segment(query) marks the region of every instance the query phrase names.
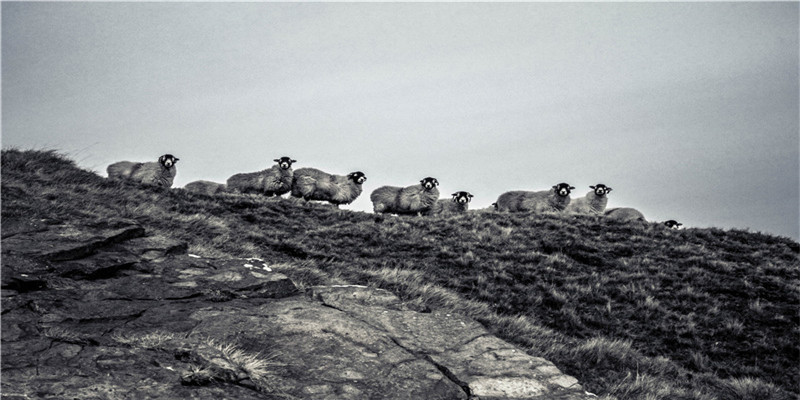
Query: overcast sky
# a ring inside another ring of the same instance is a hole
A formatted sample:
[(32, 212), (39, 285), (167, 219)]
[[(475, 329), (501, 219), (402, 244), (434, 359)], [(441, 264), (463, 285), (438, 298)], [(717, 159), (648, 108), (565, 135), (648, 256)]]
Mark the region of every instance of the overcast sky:
[(613, 187), (608, 207), (636, 207), (651, 221), (675, 219), (690, 227), (744, 228), (799, 238), (799, 172), (798, 3), (95, 3), (2, 3), (2, 146), (60, 150), (105, 177), (105, 166), (118, 160), (151, 161), (168, 152), (180, 158), (175, 188), (200, 179), (223, 182), (232, 174), (267, 169), (275, 158), (288, 155), (298, 160), (294, 168), (313, 167), (340, 174), (361, 170), (368, 176), (362, 196), (346, 209), (372, 211), (368, 193), (382, 185), (408, 186), (429, 175), (438, 178), (443, 196), (462, 189), (474, 193), (473, 208), (487, 207), (507, 190), (544, 190), (562, 181), (578, 187), (572, 197), (583, 196), (597, 182)]

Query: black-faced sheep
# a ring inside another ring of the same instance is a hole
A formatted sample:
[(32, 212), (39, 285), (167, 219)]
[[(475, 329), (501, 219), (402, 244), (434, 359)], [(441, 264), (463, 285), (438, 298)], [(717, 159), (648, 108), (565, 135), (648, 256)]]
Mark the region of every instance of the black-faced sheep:
[(294, 171), (294, 175), (291, 192), (291, 196), (305, 199), (306, 200), (317, 200), (326, 201), (337, 206), (341, 204), (349, 204), (355, 200), (362, 192), (362, 185), (367, 179), (363, 172), (358, 171), (351, 173), (345, 176), (330, 174), (320, 170), (312, 168), (302, 168)]
[(683, 224), (678, 222), (675, 220), (668, 220), (663, 222), (663, 225), (671, 229), (680, 229), (680, 228)]
[(570, 191), (576, 189), (565, 182), (553, 186), (550, 190), (534, 192), (526, 191), (512, 191), (501, 194), (496, 203), (497, 211), (523, 212), (530, 211), (539, 213), (542, 212), (561, 212), (570, 204)]
[(172, 186), (177, 170), (175, 164), (179, 159), (170, 154), (160, 156), (157, 162), (137, 162), (123, 161), (112, 164), (107, 167), (108, 178), (115, 180), (129, 180), (143, 184), (159, 186), (168, 188)]
[(229, 192), (252, 193), (263, 194), (267, 196), (280, 196), (290, 191), (292, 186), (293, 174), (291, 164), (297, 162), (289, 157), (283, 157), (274, 160), (277, 164), (268, 169), (257, 172), (236, 174), (227, 179), (227, 187)]
[(424, 213), (424, 215), (447, 215), (464, 213), (468, 211), (469, 207), (469, 203), (473, 197), (473, 195), (465, 191), (459, 191), (452, 194), (452, 199), (439, 199), (430, 210)]
[(646, 222), (644, 215), (639, 211), (633, 208), (622, 207), (624, 208), (616, 208), (605, 211), (604, 215), (608, 218), (620, 221), (637, 221)]
[(226, 185), (221, 183), (203, 180), (199, 180), (188, 183), (184, 186), (184, 189), (190, 192), (195, 193), (209, 195), (213, 195), (227, 191), (226, 190)]
[(370, 198), (373, 204), (374, 213), (390, 213), (402, 215), (420, 215), (430, 210), (439, 198), (439, 192), (436, 187), (439, 183), (435, 178), (427, 177), (421, 180), (419, 184), (410, 186), (403, 188), (399, 187), (387, 186), (380, 187), (371, 193)]
[(606, 208), (608, 200), (607, 195), (613, 189), (603, 184), (598, 184), (590, 187), (592, 190), (585, 197), (572, 199), (565, 209), (566, 212), (581, 214), (589, 214), (602, 215)]

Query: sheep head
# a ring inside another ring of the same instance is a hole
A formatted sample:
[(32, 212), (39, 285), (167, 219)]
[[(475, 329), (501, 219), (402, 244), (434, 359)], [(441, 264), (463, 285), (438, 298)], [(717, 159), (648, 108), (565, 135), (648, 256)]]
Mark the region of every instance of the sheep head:
[(426, 177), (420, 181), (421, 184), (425, 190), (430, 190), (434, 188), (439, 185), (439, 183), (437, 179), (430, 177)]
[(367, 178), (363, 172), (357, 171), (351, 173), (347, 175), (349, 179), (353, 180), (356, 184), (363, 184), (367, 179)]
[(613, 188), (607, 186), (603, 184), (596, 184), (598, 185), (590, 186), (590, 188), (594, 190), (595, 194), (598, 196), (602, 196), (607, 194), (611, 192)]
[(460, 203), (468, 203), (470, 202), (473, 195), (465, 191), (460, 191), (452, 194), (453, 198), (452, 200), (455, 202)]
[(168, 169), (172, 167), (179, 159), (170, 154), (166, 154), (159, 157), (159, 158), (158, 162)]
[(281, 157), (280, 159), (276, 159), (274, 160), (282, 169), (286, 170), (290, 168), (291, 168), (292, 163), (294, 163), (298, 161), (292, 159), (289, 157)]
[(565, 197), (569, 195), (571, 191), (575, 189), (575, 187), (568, 185), (570, 184), (564, 183), (559, 183), (559, 184), (552, 187), (555, 192), (558, 196)]
[(663, 223), (666, 227), (673, 229), (680, 229), (678, 228), (684, 224), (678, 222), (674, 220), (668, 220)]

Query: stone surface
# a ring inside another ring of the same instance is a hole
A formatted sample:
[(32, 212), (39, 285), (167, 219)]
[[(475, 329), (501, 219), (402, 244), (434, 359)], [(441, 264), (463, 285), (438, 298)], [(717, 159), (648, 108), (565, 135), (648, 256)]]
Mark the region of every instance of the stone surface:
[(574, 378), (561, 374), (550, 362), (530, 356), (488, 333), (480, 324), (462, 316), (411, 309), (388, 291), (355, 285), (313, 286), (304, 297), (287, 277), (273, 270), (261, 259), (207, 259), (186, 253), (186, 245), (170, 238), (147, 235), (143, 228), (129, 221), (121, 220), (88, 227), (59, 223), (18, 221), (2, 231), (2, 380), (0, 389), (3, 399), (55, 398), (106, 399), (219, 399), (487, 399), (586, 398)]
[[(393, 341), (405, 349), (432, 362), (454, 382), (458, 383), (467, 394), (484, 399), (521, 399), (544, 398), (571, 394), (580, 398), (585, 393), (576, 379), (563, 374), (550, 362), (541, 358), (530, 356), (520, 349), (492, 335), (480, 324), (463, 316), (441, 312), (422, 313), (400, 309), (388, 309), (382, 305), (399, 304), (399, 299), (392, 301), (385, 291), (366, 288), (357, 288), (350, 297), (341, 293), (335, 296), (328, 295), (331, 289), (314, 287), (315, 297), (321, 298), (324, 302), (389, 335)], [(375, 291), (374, 297), (363, 292)], [(326, 298), (331, 299), (332, 303), (327, 303)], [(373, 298), (382, 299), (376, 303)], [(345, 291), (340, 289), (336, 293)]]
[(69, 224), (56, 225), (42, 231), (32, 231), (22, 232), (3, 239), (3, 245), (10, 248), (9, 254), (22, 254), (52, 261), (74, 260), (86, 257), (105, 247), (144, 235), (144, 228), (132, 221), (123, 220), (109, 221), (101, 226), (92, 227), (76, 226)]

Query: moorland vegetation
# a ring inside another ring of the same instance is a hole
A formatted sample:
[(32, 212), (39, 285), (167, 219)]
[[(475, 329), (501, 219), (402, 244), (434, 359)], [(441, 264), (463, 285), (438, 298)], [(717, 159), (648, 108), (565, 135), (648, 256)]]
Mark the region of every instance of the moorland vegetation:
[(73, 161), (54, 151), (26, 151), (11, 149), (2, 152), (2, 218), (24, 218), (92, 224), (119, 217), (133, 219), (151, 231), (187, 242), (191, 253), (212, 257), (261, 257), (302, 286), (342, 282), (382, 287), (421, 307), (452, 310), (473, 317), (498, 336), (556, 364), (563, 372), (575, 376), (588, 391), (621, 399), (785, 399), (800, 398), (800, 244), (788, 238), (736, 229), (698, 228), (671, 230), (659, 224), (614, 222), (598, 216), (512, 214), (482, 211), (444, 217), (400, 217), (342, 210), (300, 200), (224, 193), (212, 196), (110, 181), (94, 172), (78, 168)]

